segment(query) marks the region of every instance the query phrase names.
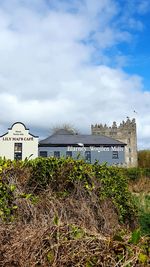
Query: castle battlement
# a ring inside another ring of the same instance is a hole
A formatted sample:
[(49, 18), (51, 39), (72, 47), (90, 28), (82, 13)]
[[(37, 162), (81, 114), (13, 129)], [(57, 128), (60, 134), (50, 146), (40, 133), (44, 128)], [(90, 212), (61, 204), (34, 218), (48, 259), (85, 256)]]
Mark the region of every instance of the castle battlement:
[(125, 121), (123, 120), (119, 125), (119, 126), (116, 125), (118, 124), (114, 121), (112, 125), (113, 126), (107, 126), (107, 124), (99, 124), (91, 125), (92, 130), (93, 129), (97, 128), (103, 130), (112, 130), (117, 129), (117, 130), (121, 129), (122, 131), (122, 129), (127, 130), (131, 129), (132, 130), (136, 130), (136, 123), (135, 119), (130, 120), (130, 118), (127, 118), (127, 121)]

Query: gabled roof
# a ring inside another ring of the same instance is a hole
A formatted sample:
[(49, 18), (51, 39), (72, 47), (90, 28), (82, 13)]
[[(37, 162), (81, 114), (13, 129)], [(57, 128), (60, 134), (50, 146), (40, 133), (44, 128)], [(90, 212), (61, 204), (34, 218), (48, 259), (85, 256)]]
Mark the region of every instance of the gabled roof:
[(61, 146), (73, 145), (75, 146), (82, 145), (86, 146), (93, 145), (116, 145), (125, 146), (126, 144), (109, 137), (107, 137), (103, 135), (86, 135), (76, 134), (72, 134), (68, 131), (63, 129), (56, 132), (56, 133), (43, 140), (42, 139), (39, 143), (39, 146), (56, 146), (54, 145)]
[(18, 121), (14, 123), (13, 124), (9, 129), (8, 127), (8, 132), (4, 133), (6, 134), (0, 135), (0, 138), (5, 136), (9, 134), (10, 131), (13, 131), (13, 129), (17, 124), (22, 126), (23, 127), (26, 132), (27, 130), (27, 133), (31, 136), (35, 138), (39, 138), (39, 136), (36, 136), (30, 133), (28, 128), (26, 128), (25, 124), (21, 122)]

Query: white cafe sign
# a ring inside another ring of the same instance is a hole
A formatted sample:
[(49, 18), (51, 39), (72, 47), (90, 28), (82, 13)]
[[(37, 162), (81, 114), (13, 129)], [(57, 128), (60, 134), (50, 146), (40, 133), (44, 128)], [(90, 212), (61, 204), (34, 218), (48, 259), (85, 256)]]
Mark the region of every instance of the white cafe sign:
[(33, 141), (33, 137), (3, 137), (2, 141)]

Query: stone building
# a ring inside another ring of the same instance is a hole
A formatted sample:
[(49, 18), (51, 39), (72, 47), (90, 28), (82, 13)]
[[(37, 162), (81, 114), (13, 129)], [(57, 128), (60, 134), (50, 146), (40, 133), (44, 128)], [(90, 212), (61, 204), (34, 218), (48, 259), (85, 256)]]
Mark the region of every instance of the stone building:
[(101, 124), (91, 125), (91, 131), (93, 135), (102, 135), (113, 138), (117, 140), (127, 144), (125, 148), (125, 165), (128, 167), (136, 167), (137, 165), (137, 140), (136, 123), (135, 119), (130, 120), (128, 117), (126, 121), (122, 121), (118, 127), (115, 121), (111, 127), (109, 127), (106, 124), (104, 125)]

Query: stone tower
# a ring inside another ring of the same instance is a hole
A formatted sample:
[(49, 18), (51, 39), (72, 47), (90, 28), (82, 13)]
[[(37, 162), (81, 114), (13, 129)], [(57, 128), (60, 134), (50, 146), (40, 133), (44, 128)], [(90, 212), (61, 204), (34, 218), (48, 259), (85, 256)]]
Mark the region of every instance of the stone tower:
[(113, 125), (110, 127), (109, 128), (106, 124), (104, 125), (101, 124), (91, 125), (91, 131), (93, 135), (95, 135), (99, 134), (114, 138), (115, 139), (119, 141), (123, 142), (127, 144), (125, 150), (125, 163), (127, 167), (136, 167), (137, 165), (137, 138), (136, 127), (136, 123), (135, 119), (130, 120), (128, 117), (127, 118), (126, 122), (124, 121), (123, 120), (117, 128), (117, 126), (116, 122), (113, 122)]

